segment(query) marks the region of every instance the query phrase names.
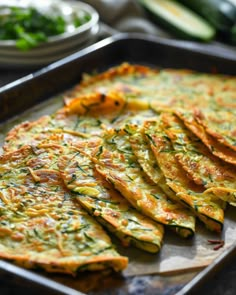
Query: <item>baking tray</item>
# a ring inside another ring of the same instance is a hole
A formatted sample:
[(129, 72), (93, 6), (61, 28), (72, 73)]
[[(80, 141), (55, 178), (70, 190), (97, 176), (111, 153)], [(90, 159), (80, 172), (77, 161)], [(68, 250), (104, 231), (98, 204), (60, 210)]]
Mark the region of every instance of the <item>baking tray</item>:
[[(224, 51), (215, 53), (201, 47), (188, 45), (181, 41), (165, 40), (154, 37), (137, 34), (120, 34), (101, 41), (81, 51), (48, 66), (36, 72), (0, 88), (0, 122), (4, 125), (8, 125), (9, 119), (15, 116), (22, 120), (24, 111), (40, 103), (47, 104), (49, 98), (57, 96), (73, 87), (81, 79), (81, 75), (86, 72), (101, 71), (125, 61), (153, 66), (175, 68), (187, 68), (204, 72), (215, 72), (227, 74), (236, 74), (236, 57), (224, 55)], [(37, 290), (47, 290), (47, 294), (81, 294), (78, 290), (92, 294), (168, 294), (192, 294), (206, 279), (217, 271), (236, 254), (236, 246), (234, 245), (227, 249), (202, 271), (190, 271), (186, 273), (175, 273), (171, 275), (149, 275), (125, 278), (120, 274), (102, 272), (98, 274), (81, 274), (76, 278), (58, 275), (51, 275), (23, 269), (4, 261), (0, 261), (0, 273), (17, 284), (24, 286), (26, 279), (28, 286), (37, 286), (34, 292), (35, 295)], [(32, 118), (37, 117), (37, 110), (32, 109)]]

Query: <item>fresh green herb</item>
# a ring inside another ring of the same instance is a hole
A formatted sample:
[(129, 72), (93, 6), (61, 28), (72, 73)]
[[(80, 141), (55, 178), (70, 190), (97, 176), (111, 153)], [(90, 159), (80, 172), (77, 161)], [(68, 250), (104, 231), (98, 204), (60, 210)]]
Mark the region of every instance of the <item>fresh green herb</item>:
[(82, 120), (79, 118), (78, 118), (73, 128), (73, 130), (77, 130), (78, 127), (83, 120)]
[[(77, 163), (77, 168), (83, 173), (87, 174), (85, 170), (78, 164)], [(88, 167), (86, 164), (86, 169)], [(80, 153), (75, 154), (78, 155)]]
[(81, 13), (79, 17), (75, 17), (74, 19), (74, 23), (73, 21), (75, 27), (78, 27), (86, 23), (91, 20), (91, 15), (90, 15), (86, 13)]
[(71, 180), (67, 183), (69, 184), (73, 183), (77, 178), (76, 174), (72, 174)]
[(108, 251), (106, 250), (111, 250), (112, 248), (112, 246), (108, 246), (95, 252), (94, 254), (98, 255), (102, 253), (103, 252)]
[(117, 150), (122, 153), (131, 154), (132, 156), (133, 153), (131, 147), (127, 146), (123, 146), (125, 147), (117, 147)]
[(84, 231), (84, 237), (85, 235), (86, 239), (92, 242), (94, 242), (94, 240), (91, 236), (87, 235)]
[(19, 49), (23, 50), (27, 50), (38, 45), (38, 44), (47, 40), (47, 37), (60, 34), (65, 32), (66, 24), (64, 19), (60, 16), (53, 17), (44, 15), (34, 8), (30, 7), (29, 8), (17, 7), (7, 7), (10, 13), (4, 14), (0, 17), (0, 40), (16, 40), (16, 45)]
[(103, 146), (101, 146), (100, 145), (99, 150), (96, 155), (97, 157), (101, 155), (103, 151)]
[(145, 136), (147, 137), (151, 144), (154, 144), (152, 145), (156, 146), (156, 144), (151, 135), (150, 134), (145, 132)]
[(153, 197), (159, 200), (161, 199), (161, 196), (160, 196), (156, 194), (151, 194)]
[(132, 222), (136, 223), (138, 225), (142, 225), (140, 223), (132, 219), (128, 218), (129, 221)]
[[(53, 16), (48, 14), (44, 14), (38, 11), (36, 8), (32, 7), (2, 6), (0, 9), (2, 12), (0, 10), (0, 40), (16, 40), (16, 47), (23, 51), (25, 51), (37, 46), (41, 43), (47, 41), (48, 37), (57, 35), (61, 34), (65, 32), (67, 24), (65, 20), (61, 15), (57, 15)], [(91, 16), (85, 13), (82, 13), (81, 16), (74, 16), (73, 20), (73, 24), (76, 28), (91, 20)]]

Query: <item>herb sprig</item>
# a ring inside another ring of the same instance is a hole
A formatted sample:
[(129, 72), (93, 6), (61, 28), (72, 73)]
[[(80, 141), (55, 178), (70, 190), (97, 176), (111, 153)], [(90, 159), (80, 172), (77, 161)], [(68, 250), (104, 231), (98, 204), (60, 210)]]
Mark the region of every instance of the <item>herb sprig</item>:
[[(49, 37), (61, 34), (66, 32), (67, 23), (63, 16), (59, 15), (54, 15), (44, 14), (39, 11), (33, 7), (20, 7), (13, 6), (9, 7), (0, 7), (0, 40), (16, 40), (16, 47), (21, 50), (26, 51), (37, 46), (41, 43), (47, 41)], [(73, 20), (73, 24), (75, 28), (82, 25), (90, 20), (91, 16), (86, 13), (80, 16), (74, 16)]]

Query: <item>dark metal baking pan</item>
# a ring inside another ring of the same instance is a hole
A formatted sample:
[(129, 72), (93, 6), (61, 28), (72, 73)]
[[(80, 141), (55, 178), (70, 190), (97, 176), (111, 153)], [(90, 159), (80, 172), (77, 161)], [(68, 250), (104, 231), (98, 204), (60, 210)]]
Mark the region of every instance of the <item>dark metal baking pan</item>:
[[(227, 74), (236, 74), (236, 57), (224, 55), (224, 51), (215, 53), (201, 47), (188, 45), (186, 48), (183, 41), (164, 40), (154, 37), (137, 34), (121, 34), (101, 41), (81, 51), (48, 66), (32, 74), (0, 88), (0, 120), (3, 124), (7, 120), (19, 114), (42, 101), (46, 100), (69, 89), (78, 82), (84, 72), (101, 71), (125, 61), (133, 63), (147, 64), (152, 66), (178, 68), (187, 68), (204, 72), (215, 72)], [(236, 246), (229, 248), (208, 267), (200, 273), (192, 271), (187, 274), (176, 274), (164, 276), (156, 275), (125, 279), (120, 274), (100, 274), (95, 278), (90, 274), (82, 274), (77, 279), (24, 270), (7, 262), (0, 261), (0, 274), (10, 276), (19, 280), (27, 280), (32, 287), (37, 285), (47, 290), (47, 294), (79, 294), (76, 290), (86, 290), (85, 286), (80, 288), (82, 282), (87, 285), (92, 284), (93, 278), (97, 283), (97, 287), (89, 293), (94, 294), (137, 294), (176, 294), (179, 290), (180, 294), (189, 294), (227, 262), (231, 257), (235, 256)], [(136, 291), (129, 293), (132, 287)], [(145, 284), (146, 290), (142, 289)], [(180, 290), (184, 286), (185, 290)]]

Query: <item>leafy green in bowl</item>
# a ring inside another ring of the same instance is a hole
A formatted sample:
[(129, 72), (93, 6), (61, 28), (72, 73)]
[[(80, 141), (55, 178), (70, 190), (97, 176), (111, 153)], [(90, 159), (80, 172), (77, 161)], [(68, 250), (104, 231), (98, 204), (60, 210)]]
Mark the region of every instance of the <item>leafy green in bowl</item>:
[[(49, 37), (59, 35), (65, 33), (67, 30), (67, 21), (62, 15), (58, 15), (54, 13), (50, 14), (46, 14), (41, 12), (35, 7), (22, 7), (13, 6), (9, 7), (0, 7), (0, 40), (16, 40), (16, 47), (21, 50), (25, 51), (35, 47), (42, 43), (47, 41)], [(72, 20), (72, 24), (75, 28), (79, 27), (88, 22), (91, 18), (90, 14), (83, 12), (78, 15), (74, 13)]]

